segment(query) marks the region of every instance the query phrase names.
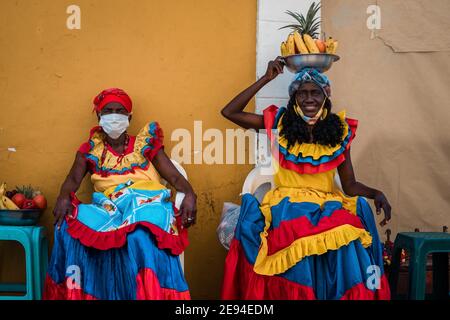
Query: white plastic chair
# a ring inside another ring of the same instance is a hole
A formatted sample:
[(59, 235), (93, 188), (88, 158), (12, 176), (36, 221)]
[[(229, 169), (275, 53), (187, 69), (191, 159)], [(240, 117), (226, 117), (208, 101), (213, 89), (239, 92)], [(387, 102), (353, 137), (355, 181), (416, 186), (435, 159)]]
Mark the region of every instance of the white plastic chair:
[(274, 176), (266, 173), (263, 174), (262, 170), (265, 168), (258, 166), (250, 171), (245, 180), (242, 189), (241, 195), (248, 193), (252, 194), (257, 198), (260, 203), (265, 194), (270, 190), (275, 187), (273, 177)]
[(338, 173), (337, 172), (334, 176), (334, 182), (335, 188), (339, 190), (344, 193), (341, 182), (340, 177)]
[[(175, 197), (174, 205), (179, 211), (182, 202), (185, 196), (185, 194), (181, 192), (176, 192)], [(172, 162), (176, 168), (185, 179), (188, 180), (187, 174), (185, 170), (176, 160), (172, 159), (171, 160)], [(180, 260), (183, 272), (184, 274), (184, 252), (180, 254)], [(161, 179), (161, 184), (165, 185), (166, 187), (168, 183), (165, 179)]]

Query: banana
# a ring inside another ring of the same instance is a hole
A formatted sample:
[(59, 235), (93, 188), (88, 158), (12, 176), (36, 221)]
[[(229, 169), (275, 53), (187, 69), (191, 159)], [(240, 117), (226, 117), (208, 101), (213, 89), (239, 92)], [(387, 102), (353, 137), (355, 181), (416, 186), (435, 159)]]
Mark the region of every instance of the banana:
[(282, 56), (286, 56), (289, 55), (289, 54), (286, 42), (282, 42), (281, 45), (281, 54)]
[(305, 43), (310, 53), (320, 53), (320, 52), (314, 40), (310, 35), (306, 34), (304, 34), (303, 37)]
[(330, 37), (326, 40), (325, 45), (326, 43), (326, 53), (333, 54), (335, 54), (337, 50), (338, 43), (339, 42)]
[(4, 182), (0, 184), (0, 209), (7, 210), (19, 210), (20, 208), (10, 199), (5, 195), (6, 191), (6, 183)]
[(301, 54), (307, 54), (309, 53), (308, 49), (303, 40), (299, 32), (297, 31), (296, 31), (293, 33), (295, 45), (297, 49), (297, 51)]
[(288, 37), (287, 40), (287, 44), (288, 54), (291, 55), (296, 53), (295, 50), (295, 45), (294, 36), (291, 32)]
[(1, 196), (1, 201), (4, 207), (9, 210), (19, 210), (20, 208), (11, 200), (7, 197), (5, 196)]
[(338, 45), (338, 41), (336, 39), (333, 44), (333, 52), (331, 53), (336, 54), (337, 49)]
[(325, 41), (326, 49), (326, 53), (329, 53), (327, 54), (331, 53), (332, 48), (331, 50), (331, 48), (333, 41), (331, 37), (329, 38)]
[(5, 194), (6, 190), (6, 183), (4, 182), (0, 184), (0, 196), (3, 196)]

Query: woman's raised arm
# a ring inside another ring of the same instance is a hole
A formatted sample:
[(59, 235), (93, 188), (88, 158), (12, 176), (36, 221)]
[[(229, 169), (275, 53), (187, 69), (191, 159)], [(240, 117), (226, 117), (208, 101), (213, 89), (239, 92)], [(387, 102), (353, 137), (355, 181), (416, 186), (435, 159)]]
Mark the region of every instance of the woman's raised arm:
[(256, 130), (264, 128), (263, 116), (256, 114), (243, 111), (243, 110), (258, 91), (281, 73), (283, 73), (283, 66), (284, 66), (279, 57), (276, 59), (269, 62), (265, 75), (249, 87), (240, 93), (223, 108), (221, 112), (224, 117), (246, 129), (254, 129)]

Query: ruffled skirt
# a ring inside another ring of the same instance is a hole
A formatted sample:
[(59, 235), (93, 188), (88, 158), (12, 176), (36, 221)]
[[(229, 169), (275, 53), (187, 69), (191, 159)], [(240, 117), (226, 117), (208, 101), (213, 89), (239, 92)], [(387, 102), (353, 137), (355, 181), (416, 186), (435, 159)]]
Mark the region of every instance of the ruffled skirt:
[(191, 299), (182, 269), (179, 256), (187, 245), (187, 230), (178, 231), (179, 220), (175, 218), (175, 209), (169, 200), (170, 192), (158, 183), (150, 181), (142, 182), (118, 186), (113, 192), (94, 193), (92, 204), (81, 204), (73, 194), (74, 211), (72, 217), (67, 217), (59, 230), (55, 228), (54, 245), (45, 283), (44, 299), (72, 300), (87, 299), (102, 299), (106, 300), (125, 299)]
[(371, 208), (363, 197), (352, 198), (346, 197), (342, 194), (328, 193), (310, 189), (277, 188), (267, 193), (261, 205), (256, 198), (249, 194), (243, 195), (240, 216), (225, 264), (222, 299), (328, 299), (332, 300), (343, 299), (390, 299), (390, 293), (383, 267), (382, 249)]

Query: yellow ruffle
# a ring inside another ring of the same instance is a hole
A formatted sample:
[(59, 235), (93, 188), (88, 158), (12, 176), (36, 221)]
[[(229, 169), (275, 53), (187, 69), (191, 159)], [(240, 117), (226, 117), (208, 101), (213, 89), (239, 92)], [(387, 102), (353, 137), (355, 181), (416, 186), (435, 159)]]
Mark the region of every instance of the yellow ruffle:
[(103, 192), (108, 189), (117, 187), (120, 184), (128, 182), (129, 180), (136, 181), (145, 180), (156, 181), (160, 181), (161, 179), (158, 173), (152, 164), (153, 163), (149, 163), (148, 169), (136, 169), (132, 172), (125, 174), (119, 174), (104, 176), (94, 173), (91, 176), (91, 181), (93, 185), (96, 192)]
[[(151, 190), (149, 191), (166, 189), (166, 187), (159, 182), (158, 181), (144, 180), (139, 180), (134, 183), (128, 187), (125, 187), (129, 189), (146, 190)], [(104, 195), (109, 198), (111, 194), (116, 193), (118, 193), (113, 190), (115, 190), (117, 186), (113, 186), (104, 191)], [(123, 189), (122, 189), (118, 191), (123, 191)]]
[(343, 208), (356, 215), (357, 197), (347, 197), (341, 191), (325, 192), (310, 188), (277, 187), (268, 192), (265, 196), (260, 207), (265, 219), (265, 227), (263, 231), (260, 235), (261, 239), (261, 246), (254, 267), (254, 272), (265, 275), (272, 275), (284, 272), (297, 263), (305, 257), (311, 255), (319, 255), (325, 253), (329, 250), (336, 250), (352, 241), (357, 240), (361, 241), (362, 245), (366, 247), (372, 243), (372, 239), (370, 235), (366, 230), (355, 227), (351, 225), (342, 225), (322, 233), (301, 238), (296, 240), (288, 247), (281, 250), (270, 256), (267, 256), (268, 248), (267, 242), (268, 230), (272, 222), (271, 207), (278, 205), (284, 199), (288, 197), (290, 202), (309, 202), (317, 204), (321, 206), (326, 202), (331, 201), (337, 201), (341, 203)]
[(362, 229), (349, 225), (343, 225), (319, 234), (301, 238), (296, 240), (288, 247), (275, 253), (271, 256), (267, 256), (267, 234), (265, 230), (261, 236), (262, 242), (254, 267), (255, 272), (262, 275), (273, 275), (282, 273), (292, 267), (300, 261), (306, 256), (323, 254), (330, 250), (336, 250), (345, 245), (347, 245), (351, 242), (357, 240), (361, 241), (362, 245), (366, 247), (370, 246), (372, 242), (372, 238), (368, 232)]
[(284, 198), (288, 197), (290, 202), (309, 202), (317, 204), (321, 206), (326, 202), (331, 201), (337, 201), (341, 203), (343, 208), (356, 215), (357, 201), (358, 197), (349, 197), (345, 195), (340, 191), (336, 190), (333, 192), (326, 192), (311, 188), (303, 187), (293, 188), (295, 187), (277, 187), (267, 192), (264, 197), (260, 207), (265, 216), (266, 222), (272, 223), (270, 208), (280, 203)]
[(156, 137), (149, 133), (151, 125), (155, 125), (155, 123), (151, 122), (149, 122), (142, 128), (136, 136), (136, 138), (134, 148), (135, 153), (137, 153), (145, 159), (145, 158), (146, 157), (142, 156), (141, 151), (144, 147), (150, 145), (147, 141), (147, 139)]
[[(341, 148), (341, 145), (339, 144), (334, 147), (332, 147), (314, 143), (297, 143), (288, 149), (289, 154), (300, 155), (301, 153), (302, 157), (311, 157), (316, 160), (323, 156), (331, 156), (335, 152)], [(344, 125), (344, 131), (342, 137), (343, 141), (347, 135), (349, 131), (349, 127), (345, 119), (346, 115), (346, 111), (344, 110), (336, 114), (341, 120)], [(288, 142), (286, 138), (280, 136), (278, 140), (280, 146), (286, 149)], [(281, 118), (280, 119), (277, 126), (278, 132), (281, 132), (282, 129)]]
[[(134, 148), (134, 152), (128, 154), (124, 156), (120, 164), (117, 164), (118, 157), (109, 151), (106, 152), (106, 156), (102, 167), (118, 170), (129, 168), (133, 165), (135, 166), (138, 165), (140, 166), (145, 164), (147, 160), (145, 156), (140, 151), (148, 144), (146, 139), (154, 137), (149, 133), (151, 122), (149, 122), (142, 128), (136, 137)], [(89, 153), (97, 158), (99, 163), (103, 152), (104, 146), (103, 142), (105, 135), (102, 131), (98, 131), (90, 138), (95, 145)]]

